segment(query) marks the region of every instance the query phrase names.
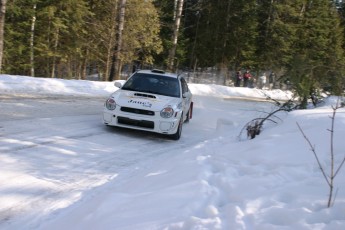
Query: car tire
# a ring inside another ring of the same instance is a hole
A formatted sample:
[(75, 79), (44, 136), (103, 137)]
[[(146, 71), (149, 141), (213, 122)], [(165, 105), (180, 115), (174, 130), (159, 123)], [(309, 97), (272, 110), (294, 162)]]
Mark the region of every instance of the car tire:
[(183, 120), (183, 116), (181, 116), (179, 123), (178, 128), (175, 134), (172, 134), (171, 137), (173, 140), (179, 140), (181, 136), (182, 132)]
[(190, 118), (190, 111), (189, 109), (186, 115), (186, 118), (184, 122), (187, 123), (189, 122)]

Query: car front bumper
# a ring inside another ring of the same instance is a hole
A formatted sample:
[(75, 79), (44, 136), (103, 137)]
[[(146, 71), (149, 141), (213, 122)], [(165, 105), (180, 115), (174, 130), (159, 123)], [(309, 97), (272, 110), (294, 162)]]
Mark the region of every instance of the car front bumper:
[(111, 126), (123, 127), (128, 128), (147, 131), (159, 133), (164, 134), (174, 134), (177, 132), (178, 126), (181, 116), (181, 112), (175, 112), (173, 117), (165, 119), (161, 117), (159, 112), (155, 112), (154, 115), (145, 115), (125, 112), (121, 111), (117, 108), (114, 110), (109, 110), (105, 108), (103, 112), (103, 120), (104, 124)]

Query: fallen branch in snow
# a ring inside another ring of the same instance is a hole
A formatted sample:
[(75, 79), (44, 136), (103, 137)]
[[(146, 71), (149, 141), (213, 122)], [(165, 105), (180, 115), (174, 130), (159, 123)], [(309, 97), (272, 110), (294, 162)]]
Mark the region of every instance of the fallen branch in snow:
[(293, 101), (294, 100), (289, 100), (283, 103), (280, 102), (269, 97), (267, 98), (271, 100), (275, 103), (274, 104), (278, 106), (278, 108), (272, 112), (268, 113), (265, 117), (261, 118), (256, 118), (252, 120), (245, 124), (240, 133), (239, 136), (240, 138), (245, 129), (247, 132), (247, 138), (252, 139), (254, 138), (262, 132), (263, 125), (265, 121), (270, 121), (274, 123), (278, 123), (273, 119), (271, 118), (280, 119), (274, 115), (280, 111), (284, 111), (288, 112), (293, 110), (297, 107), (296, 106)]

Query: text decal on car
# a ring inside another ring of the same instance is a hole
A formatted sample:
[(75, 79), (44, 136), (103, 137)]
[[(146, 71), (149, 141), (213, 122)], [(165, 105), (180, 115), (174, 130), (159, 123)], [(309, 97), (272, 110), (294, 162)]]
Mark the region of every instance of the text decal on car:
[(149, 108), (153, 105), (149, 102), (145, 102), (133, 100), (132, 99), (128, 101), (128, 103), (139, 104), (145, 107), (149, 107)]

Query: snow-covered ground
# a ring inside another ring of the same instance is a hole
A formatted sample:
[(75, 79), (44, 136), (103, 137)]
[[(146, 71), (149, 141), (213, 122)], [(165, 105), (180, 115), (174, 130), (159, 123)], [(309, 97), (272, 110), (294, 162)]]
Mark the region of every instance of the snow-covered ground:
[[(116, 89), (112, 83), (25, 77), (21, 76), (0, 75), (0, 229), (65, 229), (82, 229), (159, 230), (222, 229), (227, 230), (314, 229), (345, 230), (345, 165), (339, 172), (334, 180), (335, 196), (332, 208), (327, 208), (329, 189), (308, 144), (296, 126), (298, 122), (311, 142), (327, 175), (331, 171), (330, 144), (330, 135), (332, 108), (337, 102), (335, 97), (329, 98), (322, 107), (277, 114), (273, 121), (265, 124), (263, 132), (253, 140), (247, 140), (245, 135), (239, 136), (245, 124), (252, 119), (263, 116), (274, 109), (272, 103), (239, 99), (264, 99), (267, 95), (278, 100), (284, 100), (291, 96), (288, 92), (226, 87), (214, 85), (189, 84), (194, 96), (194, 113), (191, 122), (184, 125), (181, 140), (171, 141), (162, 135), (103, 126), (101, 119), (104, 101), (110, 93)], [(335, 119), (334, 140), (335, 168), (339, 166), (345, 155), (345, 109), (337, 110)]]

